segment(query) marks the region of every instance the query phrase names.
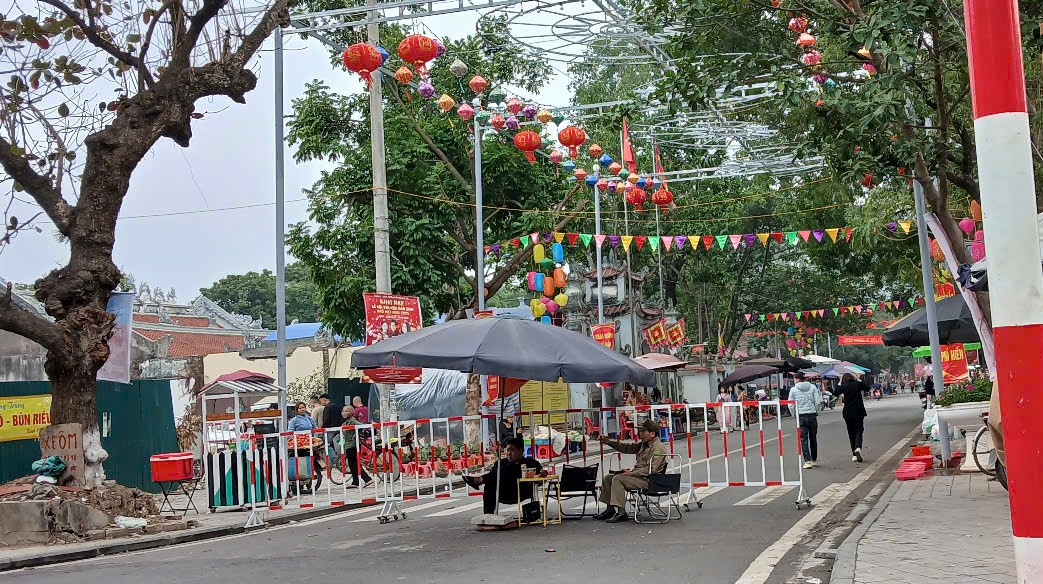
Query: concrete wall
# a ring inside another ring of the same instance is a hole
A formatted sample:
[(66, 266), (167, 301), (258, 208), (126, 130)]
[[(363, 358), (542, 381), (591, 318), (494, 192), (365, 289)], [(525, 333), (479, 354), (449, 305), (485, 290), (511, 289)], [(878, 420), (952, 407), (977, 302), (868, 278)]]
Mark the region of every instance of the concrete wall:
[[(276, 379), (277, 371), (277, 358), (245, 359), (235, 352), (208, 355), (203, 358), (204, 384), (208, 384), (221, 375), (239, 370), (245, 370), (268, 375)], [(322, 351), (314, 351), (305, 347), (296, 349), (287, 356), (287, 383), (305, 377), (322, 368), (323, 364)], [(337, 349), (328, 349), (330, 368), (330, 377), (339, 378), (350, 378), (359, 376), (350, 366), (350, 355), (357, 347), (346, 347)]]

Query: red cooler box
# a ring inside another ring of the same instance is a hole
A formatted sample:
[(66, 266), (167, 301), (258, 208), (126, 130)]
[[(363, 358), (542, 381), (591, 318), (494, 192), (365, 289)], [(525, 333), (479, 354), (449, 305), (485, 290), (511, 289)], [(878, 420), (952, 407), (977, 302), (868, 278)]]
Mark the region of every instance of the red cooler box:
[(193, 454), (190, 452), (181, 452), (177, 453), (167, 453), (154, 455), (150, 457), (151, 474), (153, 482), (166, 482), (173, 481), (188, 480), (193, 477)]

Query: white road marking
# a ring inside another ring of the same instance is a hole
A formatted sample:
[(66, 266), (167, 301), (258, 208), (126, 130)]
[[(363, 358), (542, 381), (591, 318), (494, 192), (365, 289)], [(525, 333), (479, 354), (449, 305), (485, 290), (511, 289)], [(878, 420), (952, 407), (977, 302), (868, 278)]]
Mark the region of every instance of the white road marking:
[[(409, 507), (402, 507), (403, 512), (409, 513), (446, 504), (455, 501), (452, 499), (440, 499), (434, 501)], [(373, 521), (377, 516), (381, 509), (376, 506), (373, 507), (374, 514), (370, 516), (359, 519), (355, 519), (351, 521), (357, 523)]]
[(776, 566), (786, 554), (810, 532), (831, 510), (851, 492), (871, 477), (873, 473), (900, 451), (913, 437), (922, 431), (917, 427), (899, 441), (880, 457), (847, 483), (832, 483), (812, 498), (813, 506), (802, 519), (795, 524), (773, 544), (761, 553), (749, 566), (735, 584), (762, 584), (767, 581)]
[(423, 516), (424, 518), (433, 517), (439, 517), (448, 516), (479, 508), (483, 506), (484, 502), (480, 501), (478, 502), (453, 508)]
[(795, 488), (795, 485), (786, 485), (784, 486), (772, 486), (761, 489), (752, 495), (734, 504), (736, 506), (761, 506), (766, 505), (779, 498)]

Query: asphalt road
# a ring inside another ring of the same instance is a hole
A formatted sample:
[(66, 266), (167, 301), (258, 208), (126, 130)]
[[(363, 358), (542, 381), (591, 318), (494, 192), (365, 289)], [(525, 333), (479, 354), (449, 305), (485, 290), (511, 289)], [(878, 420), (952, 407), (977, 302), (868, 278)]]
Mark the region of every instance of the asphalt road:
[[(545, 528), (529, 527), (501, 533), (478, 533), (468, 520), (480, 512), (480, 498), (411, 502), (405, 505), (409, 519), (380, 526), (375, 518), (380, 507), (353, 510), (309, 522), (274, 528), (252, 534), (6, 574), (5, 579), (16, 582), (78, 583), (89, 581), (111, 584), (135, 583), (154, 578), (164, 583), (235, 582), (527, 582), (531, 581), (629, 583), (637, 581), (735, 583), (748, 568), (766, 563), (762, 553), (798, 525), (796, 536), (810, 540), (822, 526), (798, 524), (809, 511), (795, 509), (796, 487), (731, 487), (713, 492), (703, 490), (705, 506), (665, 525), (609, 524), (583, 519)], [(845, 427), (839, 409), (820, 414), (819, 466), (803, 474), (809, 497), (834, 484), (848, 483), (915, 428), (923, 415), (914, 393), (868, 402), (863, 464), (851, 462)], [(729, 474), (732, 481), (742, 478), (741, 440), (735, 432), (729, 436)], [(747, 471), (751, 481), (760, 478), (759, 434), (748, 434)], [(778, 471), (778, 448), (768, 432), (765, 466), (769, 479)], [(791, 418), (785, 418), (784, 442), (789, 457), (795, 444)], [(710, 457), (723, 452), (721, 435), (713, 433)], [(724, 457), (711, 459), (711, 472), (723, 474)], [(767, 581), (785, 581), (782, 561)], [(694, 439), (695, 450), (702, 456), (703, 436)], [(890, 462), (880, 467), (881, 475), (895, 466)], [(674, 449), (687, 452), (680, 441)], [(807, 552), (793, 548), (791, 555)]]

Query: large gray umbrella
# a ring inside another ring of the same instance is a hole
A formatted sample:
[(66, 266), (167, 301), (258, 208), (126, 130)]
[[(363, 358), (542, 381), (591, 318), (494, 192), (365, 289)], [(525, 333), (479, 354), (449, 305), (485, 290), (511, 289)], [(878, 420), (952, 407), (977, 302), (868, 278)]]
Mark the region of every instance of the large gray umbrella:
[[(957, 295), (939, 300), (936, 304), (939, 339), (940, 344), (979, 342), (979, 338), (970, 309), (961, 295)], [(884, 331), (883, 336), (884, 346), (907, 346), (918, 347), (930, 344), (926, 310), (921, 308), (896, 322)]]
[(385, 366), (436, 368), (530, 380), (587, 383), (629, 382), (636, 385), (650, 387), (655, 385), (655, 373), (632, 360), (580, 334), (558, 327), (523, 319), (500, 317), (450, 321), (397, 336), (353, 352), (351, 359), (352, 367), (363, 369)]

